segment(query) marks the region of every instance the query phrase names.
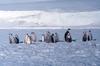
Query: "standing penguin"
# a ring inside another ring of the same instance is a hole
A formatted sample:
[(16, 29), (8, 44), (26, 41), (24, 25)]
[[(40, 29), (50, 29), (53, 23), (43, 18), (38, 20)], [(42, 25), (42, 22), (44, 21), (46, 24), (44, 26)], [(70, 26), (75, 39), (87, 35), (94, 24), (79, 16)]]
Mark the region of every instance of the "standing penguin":
[(13, 43), (12, 40), (12, 36), (13, 38), (12, 34), (9, 34), (9, 43), (12, 44)]
[(64, 38), (66, 42), (67, 40), (67, 36), (69, 32), (69, 31), (68, 29), (65, 33)]
[(93, 36), (92, 35), (91, 30), (89, 30), (88, 35), (88, 41), (89, 41), (93, 40)]
[(16, 34), (14, 38), (14, 41), (17, 45), (19, 42), (19, 38), (17, 34)]
[(32, 44), (31, 37), (32, 36), (28, 36), (27, 40), (27, 44)]
[(45, 41), (48, 43), (52, 42), (51, 41), (51, 34), (48, 30), (48, 32), (46, 32)]
[(31, 38), (28, 34), (26, 34), (24, 39), (24, 43), (27, 44), (31, 44), (32, 43)]
[(26, 34), (24, 38), (24, 43), (27, 44), (27, 42), (28, 34)]
[(84, 32), (83, 33), (82, 41), (85, 42), (87, 41), (87, 34), (88, 33)]
[(66, 37), (66, 41), (68, 42), (72, 42), (72, 38), (70, 33), (68, 33)]
[(15, 42), (15, 38), (12, 33), (11, 35), (10, 33), (9, 40), (10, 44), (14, 44)]
[(58, 42), (59, 40), (58, 33), (55, 33), (55, 42)]
[(53, 33), (51, 36), (51, 42), (54, 43), (55, 43), (55, 37)]
[(31, 32), (31, 39), (32, 43), (36, 42), (36, 36), (35, 32)]
[(41, 38), (42, 42), (46, 41), (45, 40), (45, 35), (43, 33)]
[(44, 41), (45, 43), (47, 41), (46, 37), (47, 39), (47, 32), (45, 32), (44, 35)]

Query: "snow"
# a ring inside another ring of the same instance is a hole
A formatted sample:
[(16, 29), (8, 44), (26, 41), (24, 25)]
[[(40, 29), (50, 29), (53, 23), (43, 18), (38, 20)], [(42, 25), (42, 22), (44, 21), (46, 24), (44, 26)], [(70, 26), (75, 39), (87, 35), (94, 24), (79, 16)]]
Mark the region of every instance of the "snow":
[(65, 12), (61, 11), (63, 12), (59, 11), (61, 12), (57, 11), (39, 11), (35, 10), (33, 11), (0, 11), (0, 27), (31, 27), (35, 26), (35, 27), (39, 26), (39, 27), (43, 26), (47, 27), (56, 26), (65, 26), (63, 27), (68, 26), (89, 26), (94, 25), (99, 26), (99, 24), (100, 18), (99, 20), (100, 15), (100, 11), (96, 11), (84, 12)]
[[(16, 44), (9, 45), (11, 44), (5, 45), (5, 44), (0, 46), (0, 60), (1, 58), (0, 64), (3, 66), (67, 66), (65, 65), (70, 66), (95, 66), (93, 65), (98, 66), (100, 65), (99, 61), (100, 63), (100, 50), (99, 48), (95, 48), (94, 46), (94, 48), (90, 45), (88, 45), (88, 43), (77, 44), (73, 43), (72, 44), (66, 43), (64, 42), (63, 44), (62, 42), (60, 43), (54, 44), (38, 43), (31, 45), (27, 45), (27, 46), (24, 44), (20, 44), (14, 45)], [(98, 51), (95, 49), (99, 49)]]
[[(98, 29), (92, 29), (92, 31), (94, 38), (98, 39), (95, 41), (86, 42), (82, 42), (80, 38), (81, 38), (81, 35), (84, 30), (82, 29), (75, 30), (75, 29), (70, 31), (73, 37), (73, 39), (77, 39), (77, 41), (75, 42), (69, 43), (63, 42), (53, 43), (37, 42), (35, 44), (27, 45), (23, 43), (17, 44), (9, 44), (8, 41), (8, 34), (10, 33), (19, 34), (20, 41), (22, 41), (25, 34), (26, 33), (30, 33), (31, 31), (35, 31), (37, 35), (37, 39), (40, 40), (41, 34), (45, 32), (46, 30), (47, 32), (47, 29), (43, 30), (45, 29), (38, 30), (40, 29), (37, 30), (33, 29), (28, 30), (30, 29), (24, 29), (20, 30), (16, 29), (10, 29), (6, 30), (2, 29), (4, 30), (0, 30), (0, 37), (1, 35), (0, 40), (0, 66), (100, 66), (100, 38), (98, 37), (100, 33), (100, 30)], [(61, 30), (56, 29), (52, 30), (49, 29), (50, 32), (55, 33), (53, 32), (58, 32), (58, 33), (60, 40), (63, 40), (63, 35), (66, 30), (65, 29), (63, 30), (59, 29)], [(96, 46), (96, 47), (93, 45), (95, 42)], [(87, 31), (86, 29), (85, 31)]]

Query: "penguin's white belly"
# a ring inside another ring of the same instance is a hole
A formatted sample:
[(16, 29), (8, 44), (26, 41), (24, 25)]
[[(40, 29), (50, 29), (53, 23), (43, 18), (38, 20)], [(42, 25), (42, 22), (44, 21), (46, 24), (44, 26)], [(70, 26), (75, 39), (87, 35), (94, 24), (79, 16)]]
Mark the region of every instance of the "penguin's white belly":
[(31, 44), (31, 42), (30, 38), (27, 38), (27, 44)]
[(44, 36), (42, 36), (42, 42), (44, 42)]

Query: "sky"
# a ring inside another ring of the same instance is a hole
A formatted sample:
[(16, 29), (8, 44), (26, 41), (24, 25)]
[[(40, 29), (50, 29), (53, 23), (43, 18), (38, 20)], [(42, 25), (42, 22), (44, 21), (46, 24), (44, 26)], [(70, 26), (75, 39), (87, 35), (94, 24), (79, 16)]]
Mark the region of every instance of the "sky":
[(0, 10), (59, 10), (76, 12), (85, 11), (99, 11), (100, 9), (100, 0), (0, 0)]

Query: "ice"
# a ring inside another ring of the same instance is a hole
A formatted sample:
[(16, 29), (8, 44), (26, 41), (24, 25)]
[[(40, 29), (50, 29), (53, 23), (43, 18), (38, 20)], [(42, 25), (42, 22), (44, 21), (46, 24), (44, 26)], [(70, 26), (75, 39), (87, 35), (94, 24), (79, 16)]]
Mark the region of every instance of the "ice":
[[(46, 31), (48, 30), (35, 30), (32, 29), (28, 30), (30, 29), (22, 30), (24, 29), (20, 30), (15, 30), (17, 29), (13, 30), (13, 29), (11, 30), (1, 30), (0, 37), (1, 35), (0, 40), (0, 66), (100, 66), (100, 44), (99, 40), (100, 40), (98, 36), (100, 33), (100, 31), (96, 30), (92, 30), (94, 38), (98, 39), (97, 40), (93, 42), (89, 41), (91, 42), (82, 42), (79, 36), (81, 36), (83, 30), (71, 30), (71, 33), (74, 38), (77, 39), (76, 42), (69, 43), (65, 42), (52, 43), (38, 42), (37, 42), (33, 44), (27, 45), (23, 43), (17, 44), (9, 44), (8, 39), (8, 35), (10, 32), (16, 34), (14, 33), (18, 33), (20, 37), (19, 37), (21, 41), (22, 41), (25, 34), (26, 33), (28, 32), (29, 34), (31, 31), (35, 31), (37, 35), (37, 37), (40, 41), (41, 34), (45, 32)], [(66, 30), (58, 30), (49, 30), (50, 31), (54, 33), (54, 32), (58, 32), (60, 39), (61, 40), (63, 40), (63, 35), (65, 31)], [(92, 43), (96, 43), (96, 46), (92, 45)], [(78, 33), (78, 37), (77, 35)], [(96, 33), (98, 34), (95, 34)]]
[(35, 10), (31, 11), (0, 11), (0, 28), (6, 28), (4, 27), (9, 28), (9, 27), (12, 28), (16, 28), (14, 27), (18, 28), (18, 27), (22, 28), (29, 27), (34, 27), (32, 26), (37, 27), (42, 27), (40, 26), (44, 27), (42, 26), (49, 27), (54, 27), (52, 26), (56, 27), (59, 26), (57, 27), (61, 27), (65, 26), (63, 27), (69, 26), (67, 27), (72, 26), (79, 26), (88, 27), (92, 27), (92, 29), (95, 25), (95, 27), (99, 27), (100, 29), (99, 20), (100, 22), (99, 16), (100, 18), (100, 11), (93, 11), (87, 12), (89, 11), (85, 12), (65, 12), (61, 11), (63, 12), (55, 11), (48, 11), (38, 10)]

